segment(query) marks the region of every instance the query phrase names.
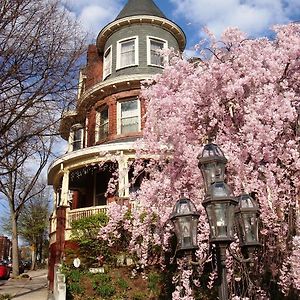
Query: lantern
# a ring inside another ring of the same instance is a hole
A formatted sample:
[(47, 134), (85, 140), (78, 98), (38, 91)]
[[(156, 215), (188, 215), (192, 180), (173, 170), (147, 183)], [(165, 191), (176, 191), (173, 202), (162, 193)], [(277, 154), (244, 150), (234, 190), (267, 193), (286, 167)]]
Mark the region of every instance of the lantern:
[(211, 184), (217, 181), (224, 181), (225, 167), (227, 160), (224, 155), (223, 151), (215, 144), (212, 143), (205, 145), (202, 154), (198, 156), (199, 163), (198, 165), (202, 173), (203, 179), (204, 179), (205, 189), (206, 193), (209, 189)]
[(210, 228), (210, 242), (215, 243), (231, 243), (234, 239), (234, 218), (235, 208), (237, 204), (236, 198), (232, 196), (232, 194), (228, 186), (222, 181), (216, 182), (211, 185), (209, 190), (203, 203), (208, 217)]
[(170, 218), (174, 225), (177, 239), (177, 250), (190, 250), (198, 248), (197, 243), (197, 228), (199, 216), (200, 215), (196, 210), (195, 206), (189, 199), (185, 198), (181, 198), (181, 199), (177, 201), (175, 205), (172, 213)]
[(258, 204), (249, 194), (244, 194), (238, 197), (238, 205), (236, 209), (236, 225), (240, 242), (240, 246), (245, 248), (252, 247), (256, 247), (260, 246), (258, 234), (258, 223), (259, 209)]

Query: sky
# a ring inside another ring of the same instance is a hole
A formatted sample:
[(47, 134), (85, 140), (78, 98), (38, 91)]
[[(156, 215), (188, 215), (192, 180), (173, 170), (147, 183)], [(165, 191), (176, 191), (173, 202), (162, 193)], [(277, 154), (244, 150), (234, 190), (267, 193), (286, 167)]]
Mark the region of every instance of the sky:
[[(181, 27), (187, 36), (187, 52), (193, 55), (194, 46), (200, 41), (203, 36), (203, 27), (206, 27), (219, 37), (224, 30), (228, 27), (237, 27), (252, 37), (271, 36), (270, 28), (275, 24), (284, 24), (293, 21), (300, 21), (300, 0), (154, 0), (157, 6), (163, 11), (167, 18), (173, 21)], [(86, 30), (95, 38), (99, 32), (105, 25), (114, 20), (128, 0), (68, 0), (67, 8), (77, 16)]]

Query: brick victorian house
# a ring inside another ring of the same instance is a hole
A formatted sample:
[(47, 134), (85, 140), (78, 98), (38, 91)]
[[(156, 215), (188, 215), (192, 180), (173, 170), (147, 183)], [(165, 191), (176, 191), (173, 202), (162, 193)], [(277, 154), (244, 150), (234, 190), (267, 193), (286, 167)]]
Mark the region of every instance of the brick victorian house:
[(9, 260), (7, 259), (11, 258), (11, 249), (12, 245), (11, 241), (8, 237), (1, 235), (0, 236), (0, 261), (3, 260)]
[[(80, 75), (78, 96), (76, 110), (67, 112), (62, 119), (60, 128), (62, 138), (69, 142), (68, 152), (53, 162), (48, 171), (48, 183), (53, 186), (55, 195), (54, 200), (54, 210), (50, 219), (50, 244), (49, 273), (50, 287), (53, 282), (54, 270), (54, 265), (60, 262), (64, 254), (64, 250), (70, 245), (70, 227), (72, 221), (106, 210), (107, 204), (113, 201), (126, 205), (132, 205), (129, 195), (131, 190), (139, 187), (129, 184), (132, 172), (123, 172), (134, 158), (133, 143), (137, 138), (141, 137), (144, 123), (143, 117), (145, 110), (143, 99), (139, 98), (141, 81), (148, 79), (163, 70), (163, 59), (156, 50), (166, 48), (172, 48), (183, 52), (186, 43), (185, 36), (181, 28), (167, 18), (155, 4), (152, 0), (129, 0), (116, 19), (104, 27), (100, 32), (94, 45), (90, 45), (87, 52), (87, 63)], [(110, 196), (106, 194), (109, 180), (115, 172), (119, 172), (118, 181), (118, 190)], [(118, 158), (115, 162), (111, 162), (106, 154), (111, 154)]]

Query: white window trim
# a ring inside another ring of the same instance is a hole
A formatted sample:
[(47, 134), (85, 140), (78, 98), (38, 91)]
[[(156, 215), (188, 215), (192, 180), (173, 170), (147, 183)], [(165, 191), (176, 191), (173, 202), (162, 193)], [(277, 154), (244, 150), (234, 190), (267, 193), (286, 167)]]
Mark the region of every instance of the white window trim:
[(85, 130), (84, 143), (84, 147), (87, 147), (88, 143), (88, 131), (89, 121), (87, 117), (85, 120)]
[[(112, 46), (109, 46), (104, 53), (103, 58), (103, 80), (107, 78), (108, 76), (112, 74)], [(105, 72), (106, 70), (106, 66), (108, 63), (110, 64), (110, 68), (108, 72), (106, 74)], [(108, 60), (109, 59), (105, 59), (105, 57), (108, 51), (110, 51), (109, 63)]]
[[(133, 36), (131, 37), (125, 38), (121, 40), (117, 41), (117, 48), (116, 65), (116, 70), (139, 65), (139, 53), (138, 40), (138, 36)], [(124, 41), (125, 42), (130, 40), (134, 40), (135, 48), (135, 59), (134, 64), (127, 65), (125, 66), (121, 66), (121, 45)]]
[(78, 100), (80, 98), (82, 94), (85, 90), (85, 82), (87, 77), (84, 73), (83, 75), (83, 70), (80, 70), (79, 75), (78, 89), (77, 96)]
[[(119, 101), (117, 103), (117, 133), (118, 135), (122, 134), (121, 129), (121, 103), (129, 101), (136, 100), (138, 105), (138, 107), (137, 109), (139, 113), (138, 118), (138, 132), (142, 131), (141, 130), (141, 111), (140, 100), (137, 98), (136, 98), (132, 97), (134, 98), (129, 98), (125, 100)], [(125, 133), (125, 135), (127, 134), (129, 133)]]
[[(100, 123), (101, 119), (100, 121), (101, 112), (105, 109), (107, 109), (109, 112), (109, 108), (108, 105), (105, 105), (101, 107), (99, 108), (101, 109), (97, 110), (96, 115), (96, 119), (95, 136), (95, 142), (98, 142), (102, 139), (99, 139)], [(108, 118), (108, 128), (109, 126), (109, 116)]]
[(80, 149), (82, 149), (84, 144), (84, 140), (83, 137), (84, 133), (84, 129), (82, 125), (80, 124), (76, 124), (72, 126), (70, 131), (69, 140), (69, 148), (68, 152), (74, 151), (73, 146), (74, 138), (74, 134), (75, 130), (79, 130), (80, 128), (81, 132), (81, 140)]
[[(151, 61), (151, 40), (155, 40), (159, 42), (161, 42), (165, 45), (163, 45), (163, 49), (167, 49), (168, 47), (168, 41), (163, 39), (152, 36), (147, 36), (147, 65), (163, 68), (165, 67), (161, 65), (152, 64)], [(165, 63), (169, 60), (168, 59), (167, 57), (164, 57), (164, 61)]]

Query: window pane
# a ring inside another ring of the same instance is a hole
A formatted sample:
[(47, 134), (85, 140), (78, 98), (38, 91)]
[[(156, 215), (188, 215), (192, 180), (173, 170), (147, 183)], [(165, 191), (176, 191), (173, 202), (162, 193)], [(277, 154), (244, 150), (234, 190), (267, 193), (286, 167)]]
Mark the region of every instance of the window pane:
[(122, 119), (121, 124), (121, 133), (137, 132), (139, 129), (138, 117), (128, 117), (130, 118), (126, 118)]
[(140, 115), (138, 104), (138, 100), (132, 100), (130, 101), (122, 102), (121, 105), (121, 133), (124, 133), (135, 132), (139, 131), (139, 113)]
[(122, 118), (124, 117), (133, 116), (131, 115), (136, 115), (138, 110), (138, 104), (137, 100), (133, 100), (129, 101), (123, 102), (121, 104), (121, 110)]
[(83, 130), (82, 128), (78, 129), (77, 129), (73, 131), (73, 141), (72, 143), (73, 151), (76, 150), (81, 149), (82, 142)]
[(99, 140), (107, 137), (109, 132), (109, 123), (108, 112), (108, 108), (104, 108), (100, 113), (99, 133)]
[(121, 43), (120, 64), (121, 67), (128, 66), (126, 65), (131, 65), (135, 64), (135, 40), (130, 40)]
[(102, 110), (100, 114), (100, 125), (102, 125), (108, 122), (108, 110), (107, 108), (103, 110)]
[(150, 48), (151, 56), (151, 64), (158, 65), (160, 66), (163, 65), (163, 58), (161, 54), (156, 51), (161, 50), (162, 50), (164, 46), (164, 43), (159, 41), (152, 40), (151, 39), (150, 44), (151, 50)]
[(104, 78), (108, 76), (110, 73), (111, 75), (111, 48), (110, 48), (105, 52), (104, 59), (104, 67), (103, 76)]

